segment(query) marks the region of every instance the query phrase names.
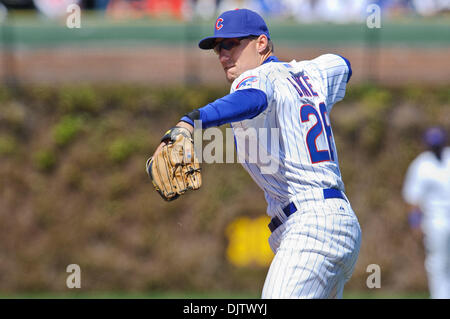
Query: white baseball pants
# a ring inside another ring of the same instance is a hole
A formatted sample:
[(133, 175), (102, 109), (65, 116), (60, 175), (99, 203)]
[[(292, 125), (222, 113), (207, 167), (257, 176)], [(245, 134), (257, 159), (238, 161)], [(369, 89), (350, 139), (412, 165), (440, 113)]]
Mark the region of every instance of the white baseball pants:
[(275, 255), (267, 275), (262, 292), (262, 298), (342, 298), (344, 285), (351, 277), (359, 252), (361, 241), (361, 228), (349, 202), (341, 199), (326, 199), (322, 201), (309, 201), (305, 203), (295, 203), (298, 210), (273, 232), (269, 238), (269, 243)]
[(430, 294), (432, 299), (450, 299), (450, 226), (447, 222), (431, 221), (424, 224), (424, 244), (426, 252), (425, 267), (427, 272)]

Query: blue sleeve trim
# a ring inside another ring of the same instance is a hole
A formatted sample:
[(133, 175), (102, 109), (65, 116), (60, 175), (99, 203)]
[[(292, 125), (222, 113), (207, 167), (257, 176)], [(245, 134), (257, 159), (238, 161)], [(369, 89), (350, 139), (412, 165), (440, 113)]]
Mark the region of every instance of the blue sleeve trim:
[(349, 61), (349, 60), (342, 56), (338, 55), (339, 56), (344, 60), (347, 65), (347, 66), (349, 70), (349, 75), (348, 73), (347, 83), (348, 83), (352, 75), (352, 70), (351, 65)]
[(266, 95), (262, 90), (250, 88), (250, 89), (239, 90), (225, 96), (199, 109), (200, 113), (200, 119), (202, 122), (202, 127), (206, 128), (244, 120), (253, 118), (258, 115), (266, 109), (268, 104)]
[(194, 126), (194, 123), (192, 119), (187, 116), (183, 116), (180, 120), (181, 121), (183, 121), (193, 126)]

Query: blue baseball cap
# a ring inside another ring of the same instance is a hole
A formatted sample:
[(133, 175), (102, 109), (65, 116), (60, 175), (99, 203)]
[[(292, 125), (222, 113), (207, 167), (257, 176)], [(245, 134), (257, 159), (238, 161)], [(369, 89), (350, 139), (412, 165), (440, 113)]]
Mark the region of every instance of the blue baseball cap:
[(428, 129), (427, 129), (424, 135), (424, 141), (427, 145), (431, 147), (442, 146), (445, 144), (446, 138), (445, 133), (443, 129), (439, 127), (432, 127)]
[(214, 31), (214, 36), (204, 38), (199, 43), (199, 48), (206, 50), (214, 48), (215, 40), (218, 38), (236, 38), (250, 36), (258, 36), (264, 34), (270, 39), (269, 31), (263, 18), (256, 12), (246, 9), (236, 9), (234, 10), (226, 11), (219, 16), (216, 21)]

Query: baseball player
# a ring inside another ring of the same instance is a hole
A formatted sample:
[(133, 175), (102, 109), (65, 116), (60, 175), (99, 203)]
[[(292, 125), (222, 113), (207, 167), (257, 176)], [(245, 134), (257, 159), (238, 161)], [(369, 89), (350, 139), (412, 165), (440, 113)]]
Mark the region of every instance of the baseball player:
[[(329, 114), (334, 104), (343, 99), (352, 71), (348, 60), (336, 54), (326, 54), (309, 61), (280, 61), (273, 53), (273, 46), (267, 25), (261, 16), (247, 9), (238, 9), (225, 12), (218, 17), (214, 26), (214, 35), (203, 39), (198, 43), (201, 49), (214, 50), (231, 86), (230, 94), (183, 116), (175, 128), (168, 131), (154, 154), (155, 159), (164, 147), (180, 138), (173, 130), (183, 130), (192, 134), (196, 121), (201, 121), (203, 129), (229, 123), (233, 129), (237, 152), (243, 166), (264, 192), (267, 203), (267, 213), (271, 218), (269, 244), (275, 255), (267, 275), (262, 293), (262, 298), (342, 298), (344, 285), (351, 276), (359, 253), (361, 237), (360, 226), (345, 193), (338, 162), (338, 156), (330, 123)], [(270, 161), (277, 163), (277, 169), (268, 173), (261, 162), (252, 159), (251, 149), (255, 146), (265, 152)], [(259, 134), (249, 134), (250, 130), (275, 129), (279, 147), (272, 148)], [(146, 167), (156, 175), (154, 162), (150, 158)], [(197, 172), (192, 168), (187, 172)]]
[(424, 235), (424, 243), (426, 255), (425, 264), (431, 298), (438, 299), (443, 298), (450, 299), (450, 147), (445, 147), (446, 139), (445, 131), (438, 127), (431, 127), (424, 133), (424, 141), (428, 150), (420, 154), (410, 165), (407, 171), (403, 187), (403, 196), (406, 202), (411, 205), (410, 218), (411, 227), (421, 229)]

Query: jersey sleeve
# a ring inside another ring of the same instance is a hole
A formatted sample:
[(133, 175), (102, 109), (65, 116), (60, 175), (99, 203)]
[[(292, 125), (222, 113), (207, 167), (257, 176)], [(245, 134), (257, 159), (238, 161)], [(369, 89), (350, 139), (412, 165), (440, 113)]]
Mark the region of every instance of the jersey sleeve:
[(249, 89), (245, 90), (240, 90), (229, 94), (197, 110), (199, 113), (199, 118), (202, 122), (203, 127), (206, 128), (213, 126), (219, 126), (223, 124), (250, 119), (256, 116), (265, 110), (267, 106), (267, 99), (265, 94), (263, 91), (256, 89)]
[(345, 58), (339, 55), (333, 54), (324, 54), (313, 60), (310, 61), (315, 64), (320, 74), (327, 100), (327, 105), (332, 105), (342, 100), (345, 96), (346, 86), (352, 75), (352, 70), (350, 62)]
[(230, 91), (233, 92), (249, 89), (256, 89), (264, 92), (266, 96), (268, 101), (272, 100), (274, 93), (273, 84), (269, 77), (270, 77), (270, 71), (268, 68), (262, 69), (262, 71), (260, 68), (247, 71), (240, 75), (232, 84)]
[(409, 204), (419, 206), (423, 195), (424, 189), (424, 180), (421, 172), (423, 172), (420, 162), (416, 159), (409, 167), (406, 174), (403, 186), (402, 193), (404, 200)]

